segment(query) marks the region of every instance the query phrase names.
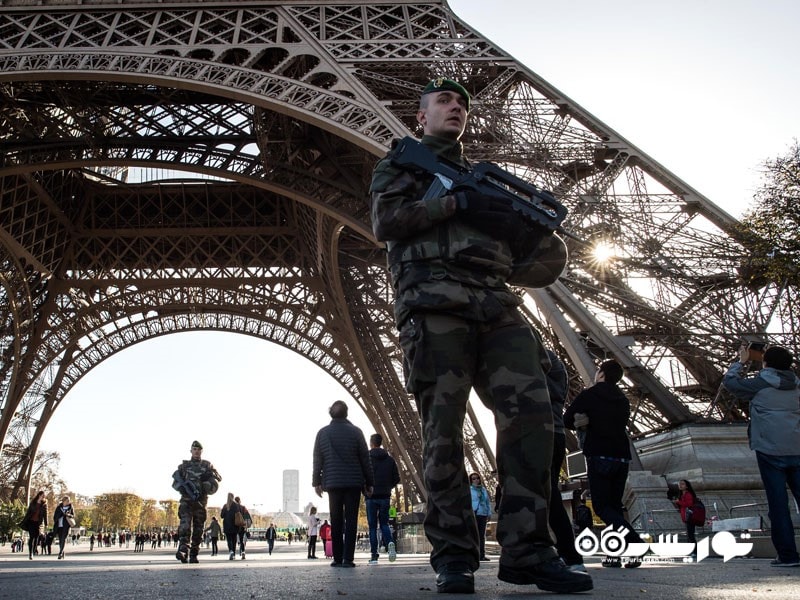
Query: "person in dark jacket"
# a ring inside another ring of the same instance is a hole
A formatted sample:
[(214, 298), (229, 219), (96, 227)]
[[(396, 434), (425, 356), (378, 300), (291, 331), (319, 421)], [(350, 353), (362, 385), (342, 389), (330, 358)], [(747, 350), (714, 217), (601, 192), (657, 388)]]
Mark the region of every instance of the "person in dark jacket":
[(239, 507), (244, 525), (239, 527), (237, 533), (239, 544), (240, 559), (245, 560), (246, 556), (246, 552), (245, 550), (248, 537), (247, 529), (252, 525), (252, 518), (247, 508), (243, 504), (239, 496), (235, 496), (234, 500)]
[(758, 466), (767, 497), (769, 518), (771, 523), (771, 538), (778, 555), (770, 564), (774, 567), (799, 567), (800, 563), (786, 489), (787, 484), (796, 502), (800, 503), (800, 381), (792, 369), (794, 357), (790, 351), (780, 346), (772, 346), (766, 349), (762, 359), (763, 367), (755, 377), (745, 377), (750, 358), (747, 345), (741, 345), (739, 360), (733, 363), (723, 378), (723, 386), (737, 398), (749, 401), (750, 411), (749, 443), (756, 456)]
[(266, 540), (268, 543), (268, 552), (270, 556), (273, 552), (275, 541), (277, 538), (277, 532), (273, 523), (270, 523), (270, 525), (266, 532)]
[[(211, 556), (214, 556), (218, 554), (218, 541), (221, 536), (222, 532), (222, 528), (216, 516), (212, 516), (211, 524), (206, 528), (205, 532), (210, 533), (211, 546), (212, 548)], [(159, 540), (159, 547), (160, 545), (160, 538)]]
[[(631, 460), (630, 446), (627, 431), (627, 426), (630, 414), (630, 403), (618, 385), (624, 373), (620, 364), (613, 360), (607, 360), (600, 364), (595, 375), (595, 385), (579, 393), (564, 413), (564, 425), (571, 429), (586, 427), (586, 435), (582, 451), (586, 458), (589, 483), (594, 511), (607, 525), (612, 525), (615, 531), (621, 531), (622, 527), (626, 528), (625, 540), (628, 544), (642, 542), (633, 527), (624, 517), (623, 495)], [(602, 564), (607, 567), (619, 567), (623, 563), (619, 557), (607, 557)], [(625, 567), (637, 567), (641, 565), (641, 560), (627, 560)]]
[(569, 568), (574, 571), (586, 572), (582, 556), (577, 551), (574, 544), (575, 540), (571, 520), (564, 506), (560, 491), (559, 483), (561, 467), (566, 453), (566, 440), (563, 416), (565, 400), (568, 392), (568, 378), (566, 369), (564, 364), (552, 350), (544, 349), (551, 363), (550, 369), (546, 374), (546, 378), (553, 416), (554, 435), (553, 440), (553, 453), (550, 472), (551, 490), (548, 518), (550, 526), (555, 536), (556, 546), (559, 554)]
[(29, 535), (28, 547), (29, 551), (29, 559), (33, 559), (33, 556), (39, 553), (37, 549), (39, 537), (43, 528), (46, 528), (48, 524), (47, 509), (47, 503), (44, 490), (40, 490), (29, 504), (24, 518), (20, 525)]
[(369, 454), (374, 476), (374, 487), (372, 495), (366, 497), (366, 507), (371, 553), (370, 565), (377, 564), (379, 558), (377, 532), (380, 525), (382, 542), (386, 546), (389, 561), (393, 563), (396, 558), (396, 550), (389, 524), (389, 509), (392, 489), (401, 482), (396, 462), (382, 446), (382, 436), (376, 433), (370, 436), (370, 447)]
[(223, 528), (229, 552), (229, 560), (235, 559), (237, 541), (240, 527), (236, 525), (235, 521), (236, 513), (241, 513), (241, 506), (235, 500), (234, 494), (229, 492), (227, 496), (226, 504), (221, 509), (221, 517), (223, 521)]
[(328, 411), (332, 422), (318, 431), (314, 445), (312, 483), (318, 496), (322, 497), (323, 492), (328, 492), (333, 555), (332, 567), (355, 567), (354, 558), (356, 541), (358, 510), (362, 490), (368, 496), (372, 496), (374, 478), (364, 435), (360, 429), (347, 420), (348, 408), (344, 401), (335, 401)]

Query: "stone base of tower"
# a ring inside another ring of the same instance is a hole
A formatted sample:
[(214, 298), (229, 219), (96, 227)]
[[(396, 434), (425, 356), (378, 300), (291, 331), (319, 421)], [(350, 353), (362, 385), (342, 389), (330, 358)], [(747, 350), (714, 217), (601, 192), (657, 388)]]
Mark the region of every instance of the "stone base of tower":
[[(630, 472), (624, 500), (631, 523), (638, 528), (655, 536), (661, 533), (686, 531), (678, 512), (667, 497), (669, 485), (675, 486), (680, 479), (689, 480), (705, 505), (708, 519), (726, 519), (740, 517), (762, 517), (764, 529), (769, 529), (767, 504), (754, 453), (749, 449), (746, 424), (692, 424), (634, 442), (644, 470)], [(800, 527), (800, 517), (794, 502), (790, 496), (790, 506), (795, 527)], [(698, 539), (713, 532), (711, 526), (696, 529)]]

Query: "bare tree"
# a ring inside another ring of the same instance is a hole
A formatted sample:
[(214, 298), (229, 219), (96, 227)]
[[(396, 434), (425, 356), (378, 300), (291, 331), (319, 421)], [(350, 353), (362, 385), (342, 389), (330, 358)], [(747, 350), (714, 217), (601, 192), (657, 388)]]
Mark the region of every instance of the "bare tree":
[(38, 451), (34, 461), (33, 471), (31, 477), (31, 489), (35, 494), (40, 490), (45, 490), (49, 506), (54, 506), (59, 502), (61, 497), (68, 491), (67, 485), (58, 473), (60, 465), (60, 454), (56, 451)]

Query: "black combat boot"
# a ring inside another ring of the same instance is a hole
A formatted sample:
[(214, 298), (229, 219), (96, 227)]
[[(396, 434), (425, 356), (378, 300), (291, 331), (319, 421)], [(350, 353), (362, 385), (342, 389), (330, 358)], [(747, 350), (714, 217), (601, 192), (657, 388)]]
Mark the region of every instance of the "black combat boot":
[(188, 563), (188, 554), (189, 550), (186, 544), (181, 543), (176, 553), (176, 558), (183, 563)]
[(586, 573), (571, 571), (560, 558), (556, 557), (537, 564), (520, 568), (506, 566), (501, 562), (498, 573), (498, 578), (506, 582), (521, 585), (536, 585), (539, 589), (559, 593), (574, 593), (593, 590), (593, 583), (591, 577)]
[(436, 582), (437, 592), (442, 593), (449, 593), (470, 594), (474, 593), (474, 576), (472, 571), (467, 563), (459, 562), (452, 562), (441, 566), (437, 571)]

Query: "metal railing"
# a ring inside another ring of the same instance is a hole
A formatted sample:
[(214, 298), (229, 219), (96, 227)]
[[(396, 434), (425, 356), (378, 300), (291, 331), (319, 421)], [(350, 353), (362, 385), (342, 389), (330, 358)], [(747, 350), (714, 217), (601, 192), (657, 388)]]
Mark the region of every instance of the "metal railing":
[(768, 506), (767, 502), (760, 502), (756, 503), (750, 503), (738, 505), (733, 506), (729, 508), (729, 517), (732, 518), (734, 517), (734, 511), (740, 509), (756, 507), (761, 506)]

